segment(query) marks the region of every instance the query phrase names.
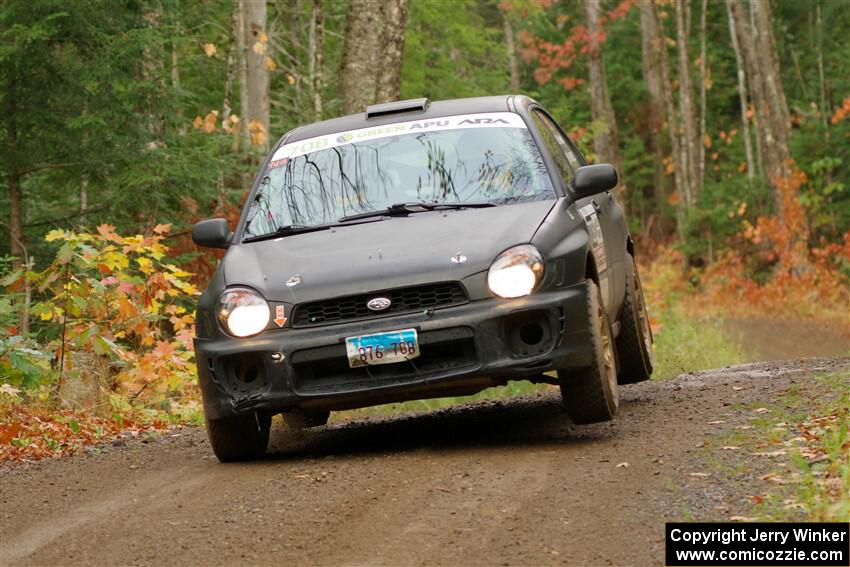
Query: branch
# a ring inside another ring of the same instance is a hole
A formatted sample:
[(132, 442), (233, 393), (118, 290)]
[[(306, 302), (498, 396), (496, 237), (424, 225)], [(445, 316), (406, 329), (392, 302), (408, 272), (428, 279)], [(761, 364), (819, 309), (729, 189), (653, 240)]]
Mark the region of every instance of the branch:
[(74, 162), (70, 163), (44, 163), (36, 164), (28, 168), (23, 169), (18, 172), (19, 175), (22, 176), (42, 170), (47, 169), (56, 169), (75, 166), (80, 164), (78, 162)]
[(62, 217), (47, 219), (23, 225), (26, 228), (54, 224), (64, 221), (83, 216), (109, 208), (110, 204), (100, 204), (87, 208), (86, 210)]

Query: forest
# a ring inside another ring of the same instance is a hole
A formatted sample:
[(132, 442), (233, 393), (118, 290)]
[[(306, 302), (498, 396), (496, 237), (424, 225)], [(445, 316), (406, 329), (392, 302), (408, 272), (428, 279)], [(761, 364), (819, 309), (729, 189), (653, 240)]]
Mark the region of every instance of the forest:
[[(844, 0), (140, 0), (130, 1), (5, 0), (0, 6), (0, 281), (0, 401), (6, 409), (27, 405), (53, 416), (66, 437), (199, 419), (192, 350), (194, 300), (215, 267), (216, 257), (194, 247), (189, 236), (193, 222), (218, 215), (235, 223), (260, 161), (283, 134), (301, 124), (362, 111), (367, 104), (420, 97), (436, 100), (501, 93), (525, 93), (545, 105), (591, 161), (613, 163), (622, 175), (618, 194), (649, 278), (659, 340), (675, 326), (662, 317), (675, 291), (692, 295), (692, 309), (781, 311), (846, 327), (850, 293), (850, 5)], [(26, 439), (7, 412), (1, 443), (11, 455), (60, 453), (74, 444), (58, 437)], [(101, 376), (87, 400), (102, 408), (83, 424), (73, 401), (51, 414), (67, 388), (86, 373)]]

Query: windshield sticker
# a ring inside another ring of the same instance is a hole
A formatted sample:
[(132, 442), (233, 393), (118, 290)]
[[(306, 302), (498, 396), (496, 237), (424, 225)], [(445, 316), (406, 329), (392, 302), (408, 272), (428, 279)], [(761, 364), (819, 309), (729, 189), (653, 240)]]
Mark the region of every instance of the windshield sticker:
[(362, 141), (368, 141), (405, 134), (441, 130), (476, 128), (526, 128), (524, 121), (518, 114), (507, 112), (498, 112), (494, 113), (481, 113), (442, 117), (428, 120), (420, 120), (396, 123), (378, 127), (370, 127), (311, 138), (284, 145), (276, 151), (268, 168), (275, 168), (286, 164), (288, 159), (308, 154), (314, 151), (322, 150)]

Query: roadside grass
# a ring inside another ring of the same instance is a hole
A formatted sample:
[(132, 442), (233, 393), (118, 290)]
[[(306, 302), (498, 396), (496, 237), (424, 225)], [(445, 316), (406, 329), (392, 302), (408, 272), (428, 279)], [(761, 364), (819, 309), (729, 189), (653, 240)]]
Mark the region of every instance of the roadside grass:
[[(746, 483), (756, 494), (750, 494), (747, 517), (767, 521), (850, 521), (850, 370), (813, 377), (815, 383), (804, 388), (798, 385), (790, 387), (769, 404), (751, 404), (741, 408), (755, 413), (748, 426), (712, 440), (704, 455), (709, 466), (727, 478), (747, 478)], [(723, 448), (736, 447), (736, 451), (719, 451)]]
[(657, 323), (655, 332), (653, 380), (663, 380), (673, 378), (684, 373), (739, 364), (745, 360), (741, 347), (727, 335), (723, 328), (722, 317), (698, 314), (689, 309), (687, 297), (668, 297), (667, 306), (652, 312)]

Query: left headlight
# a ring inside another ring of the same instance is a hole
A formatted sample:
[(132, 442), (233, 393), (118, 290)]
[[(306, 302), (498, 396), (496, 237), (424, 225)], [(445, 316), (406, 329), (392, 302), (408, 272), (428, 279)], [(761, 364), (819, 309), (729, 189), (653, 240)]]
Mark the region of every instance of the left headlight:
[(270, 319), (270, 309), (265, 299), (257, 292), (248, 288), (231, 288), (225, 290), (219, 298), (217, 311), (219, 320), (225, 330), (232, 335), (241, 338), (256, 335), (266, 328)]
[(495, 294), (504, 298), (516, 298), (530, 294), (541, 280), (544, 272), (544, 261), (542, 255), (534, 245), (526, 244), (508, 249), (498, 256), (489, 269), (487, 280), (489, 289)]

